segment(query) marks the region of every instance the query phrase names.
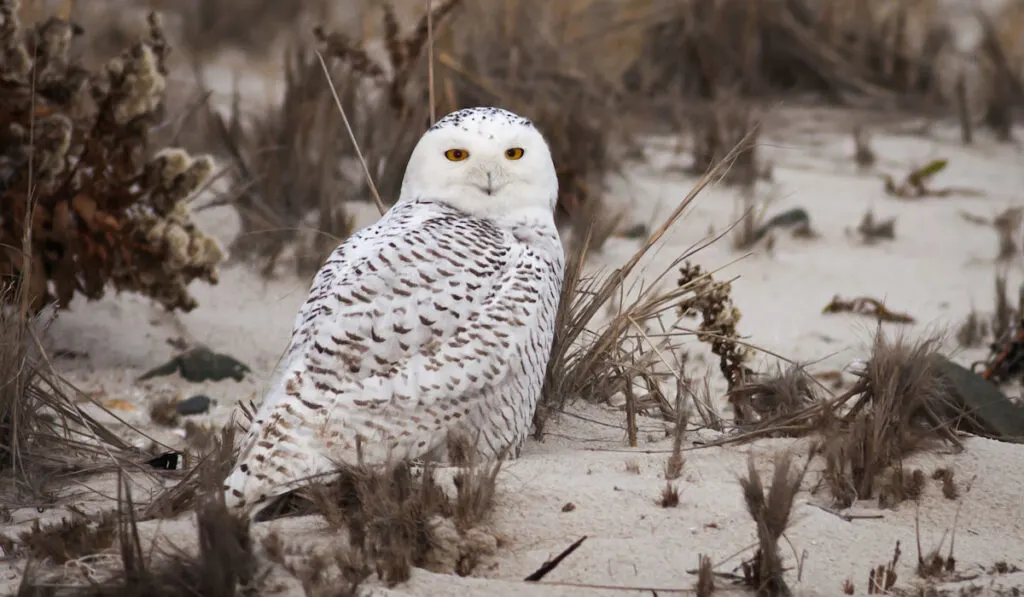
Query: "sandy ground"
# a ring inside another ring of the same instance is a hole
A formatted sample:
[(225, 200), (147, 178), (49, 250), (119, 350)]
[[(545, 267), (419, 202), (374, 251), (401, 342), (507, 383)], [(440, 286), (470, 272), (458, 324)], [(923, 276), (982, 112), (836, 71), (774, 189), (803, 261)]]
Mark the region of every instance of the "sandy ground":
[[(709, 268), (727, 266), (720, 275), (736, 278), (733, 297), (743, 313), (739, 330), (754, 343), (794, 360), (819, 361), (812, 370), (842, 369), (865, 354), (875, 324), (864, 317), (820, 313), (834, 295), (883, 297), (892, 309), (913, 314), (917, 324), (887, 327), (915, 336), (956, 326), (972, 308), (992, 309), (997, 242), (994, 230), (964, 220), (961, 211), (991, 219), (1007, 207), (1024, 204), (1024, 155), (1017, 145), (998, 145), (981, 135), (972, 148), (962, 148), (955, 130), (911, 121), (869, 125), (879, 162), (872, 171), (857, 171), (849, 129), (857, 115), (820, 110), (780, 109), (771, 116), (761, 151), (773, 167), (772, 181), (758, 184), (759, 197), (774, 196), (769, 213), (800, 206), (808, 211), (818, 239), (796, 239), (778, 232), (771, 252), (761, 246), (745, 257), (725, 239), (700, 253), (695, 260)], [(745, 446), (688, 450), (677, 509), (658, 506), (669, 443), (660, 420), (641, 418), (640, 450), (626, 449), (623, 412), (612, 405), (576, 406), (553, 423), (545, 442), (529, 442), (522, 458), (505, 468), (491, 529), (503, 546), (468, 579), (417, 571), (409, 583), (379, 593), (389, 595), (619, 595), (622, 591), (594, 586), (647, 588), (662, 594), (693, 589), (698, 554), (707, 554), (727, 572), (743, 559), (732, 555), (753, 543), (756, 531), (743, 504), (737, 477), (745, 472), (747, 455), (754, 454), (763, 472), (770, 470), (770, 454), (795, 442), (772, 439)], [(118, 415), (168, 444), (180, 446), (182, 430), (156, 428), (149, 422), (148, 407), (157, 396), (206, 394), (218, 401), (209, 413), (192, 420), (213, 425), (224, 423), (239, 400), (260, 399), (267, 377), (286, 344), (296, 309), (305, 297), (307, 282), (288, 274), (266, 281), (242, 266), (224, 267), (219, 286), (193, 286), (201, 308), (189, 314), (168, 316), (139, 296), (111, 296), (90, 304), (78, 299), (53, 327), (53, 347), (80, 355), (57, 360), (60, 370), (81, 389), (119, 406)], [(952, 466), (965, 489), (962, 501), (947, 501), (931, 480), (918, 508), (911, 502), (881, 511), (873, 500), (856, 504), (852, 511), (882, 516), (846, 521), (815, 506), (828, 504), (825, 496), (802, 492), (783, 550), (792, 586), (803, 595), (838, 595), (845, 580), (851, 580), (858, 594), (866, 594), (869, 568), (887, 562), (897, 541), (902, 543), (899, 587), (915, 585), (915, 519), (926, 551), (936, 546), (956, 522), (956, 569), (976, 578), (964, 582), (989, 594), (1024, 586), (1024, 574), (994, 575), (984, 572), (1000, 560), (1024, 568), (1024, 447), (973, 438), (962, 455), (924, 455), (911, 464), (929, 472), (939, 466)], [(610, 180), (611, 192), (636, 221), (657, 225), (696, 182), (682, 170), (690, 158), (674, 151), (675, 139), (650, 139), (643, 161), (626, 164), (622, 176)], [(245, 381), (190, 384), (175, 376), (136, 384), (135, 377), (173, 356), (172, 337), (205, 344), (245, 361), (254, 371)], [(640, 276), (657, 276), (677, 254), (714, 231), (721, 231), (736, 218), (738, 193), (720, 186), (705, 192), (672, 230)], [(933, 185), (973, 189), (976, 193), (908, 201), (886, 196), (880, 174), (888, 173), (899, 179), (913, 167), (941, 157), (950, 161)], [(279, 527), (297, 542), (331, 539), (323, 523), (313, 518), (258, 524), (257, 535)], [(869, 208), (879, 220), (896, 216), (896, 239), (865, 246), (852, 231)], [(589, 539), (540, 585), (520, 580), (584, 534)], [(593, 258), (592, 269), (617, 265), (634, 252), (638, 241), (616, 238)], [(237, 228), (231, 211), (204, 211), (202, 225), (227, 241)], [(188, 544), (190, 519), (149, 524), (148, 531)], [(948, 351), (964, 365), (981, 356), (980, 351), (960, 351), (950, 339)], [(17, 527), (41, 516), (32, 508), (13, 511)], [(0, 592), (16, 583), (17, 569), (7, 562)], [(373, 206), (359, 206), (361, 225), (374, 221)], [(1011, 290), (1020, 280), (1020, 262), (1008, 266)], [(819, 477), (813, 465), (804, 487), (809, 490)], [(697, 361), (697, 373), (717, 367), (711, 361)], [(773, 358), (758, 356), (757, 367), (771, 366)], [(628, 461), (639, 464), (639, 473), (627, 471)]]

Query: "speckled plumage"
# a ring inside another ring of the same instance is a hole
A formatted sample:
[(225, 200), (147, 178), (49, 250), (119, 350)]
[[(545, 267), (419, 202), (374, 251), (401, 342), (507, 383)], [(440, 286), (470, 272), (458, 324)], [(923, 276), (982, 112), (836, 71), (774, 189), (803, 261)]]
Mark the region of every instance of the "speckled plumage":
[[(409, 162), (399, 202), (375, 224), (358, 231), (336, 249), (315, 276), (307, 299), (297, 314), (291, 340), (225, 487), (228, 504), (237, 507), (255, 504), (299, 486), (312, 475), (335, 470), (338, 462), (378, 464), (390, 459), (419, 458), (443, 446), (449, 431), (461, 425), (477, 438), (477, 450), (487, 458), (506, 452), (516, 458), (527, 435), (540, 392), (551, 347), (564, 263), (563, 249), (552, 217), (558, 185), (546, 143), (529, 121), (504, 110), (481, 108), (450, 113), (423, 135)], [(465, 148), (470, 158), (454, 164), (440, 159), (449, 147)], [(525, 147), (525, 156), (515, 161), (503, 154), (509, 146)]]

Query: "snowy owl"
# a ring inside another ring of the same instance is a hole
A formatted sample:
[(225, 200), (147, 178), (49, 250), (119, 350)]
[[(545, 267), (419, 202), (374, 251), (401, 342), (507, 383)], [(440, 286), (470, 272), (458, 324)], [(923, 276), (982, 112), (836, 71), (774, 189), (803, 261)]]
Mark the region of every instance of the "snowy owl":
[(555, 318), (563, 277), (564, 251), (553, 219), (559, 184), (546, 141), (529, 120), (499, 108), (462, 109), (444, 116), (421, 137), (410, 157), (397, 203), (375, 224), (361, 229), (334, 250), (314, 278), (307, 298), (296, 316), (291, 339), (224, 488), (229, 507), (251, 507), (309, 482), (311, 477), (337, 471), (339, 463), (371, 465), (423, 457), (443, 448), (452, 429), (467, 430), (482, 458), (519, 457), (539, 397), (554, 335)]

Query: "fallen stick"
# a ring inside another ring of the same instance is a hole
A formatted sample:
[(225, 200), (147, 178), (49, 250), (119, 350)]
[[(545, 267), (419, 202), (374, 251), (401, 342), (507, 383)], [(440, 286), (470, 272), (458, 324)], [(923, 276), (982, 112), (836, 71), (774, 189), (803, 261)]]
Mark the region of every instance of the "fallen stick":
[(884, 519), (884, 514), (846, 514), (825, 506), (808, 502), (811, 505), (837, 517), (847, 522), (851, 522), (855, 520), (872, 519)]
[(559, 554), (554, 558), (545, 562), (534, 572), (525, 578), (524, 581), (531, 582), (539, 581), (558, 566), (561, 562), (579, 548), (588, 536), (583, 536)]

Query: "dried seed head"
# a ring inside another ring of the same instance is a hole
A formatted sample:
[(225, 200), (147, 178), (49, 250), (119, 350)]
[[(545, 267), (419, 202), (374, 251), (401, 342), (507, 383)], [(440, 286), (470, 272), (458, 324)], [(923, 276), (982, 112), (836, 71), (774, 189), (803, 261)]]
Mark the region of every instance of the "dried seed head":
[(148, 166), (154, 174), (155, 179), (149, 183), (164, 188), (169, 188), (177, 176), (187, 171), (192, 163), (192, 159), (185, 150), (178, 148), (166, 148), (155, 155), (152, 161)]
[(123, 72), (119, 78), (108, 68), (113, 85), (111, 87), (116, 98), (114, 108), (114, 119), (117, 124), (123, 125), (135, 119), (153, 112), (160, 106), (166, 83), (164, 76), (160, 73), (157, 59), (152, 48), (147, 44), (140, 44), (125, 61)]

